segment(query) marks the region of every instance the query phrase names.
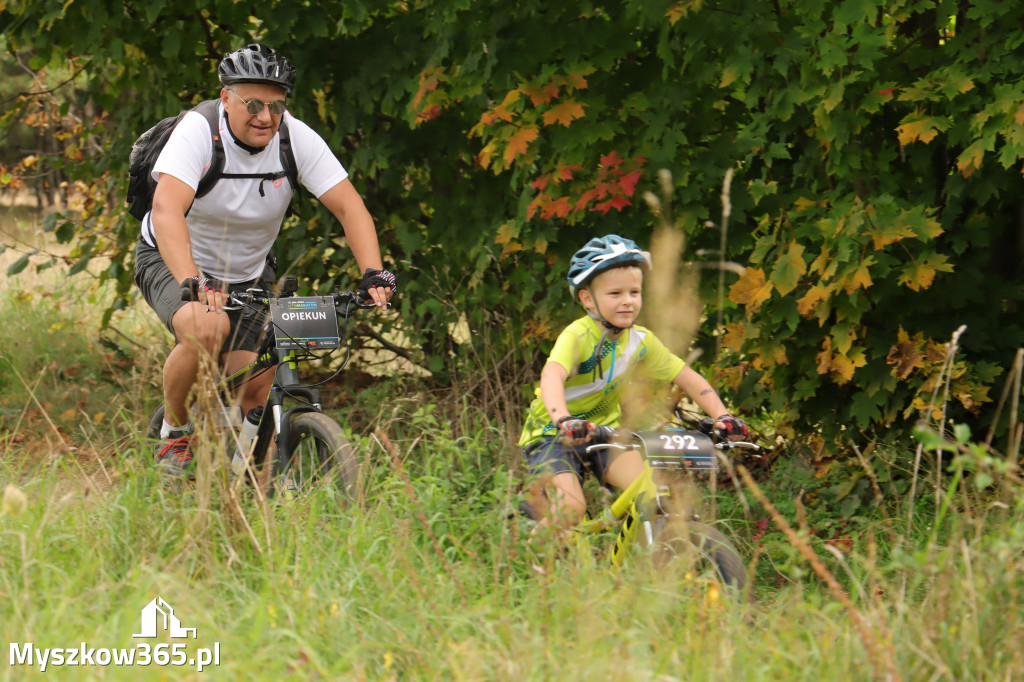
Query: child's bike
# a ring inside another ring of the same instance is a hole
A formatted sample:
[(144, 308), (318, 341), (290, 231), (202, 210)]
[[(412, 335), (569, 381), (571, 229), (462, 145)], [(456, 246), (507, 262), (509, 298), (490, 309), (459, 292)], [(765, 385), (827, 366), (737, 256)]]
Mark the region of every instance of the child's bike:
[[(760, 456), (764, 449), (755, 443), (732, 441), (716, 434), (711, 420), (705, 420), (696, 431), (671, 426), (635, 432), (598, 425), (587, 448), (588, 452), (607, 448), (639, 451), (645, 460), (643, 473), (614, 499), (601, 516), (586, 520), (575, 527), (576, 536), (586, 544), (593, 537), (618, 527), (609, 558), (612, 565), (618, 568), (630, 557), (645, 551), (657, 571), (678, 569), (693, 576), (704, 575), (739, 594), (744, 594), (748, 580), (746, 567), (732, 541), (718, 529), (701, 522), (697, 513), (676, 496), (673, 483), (679, 472), (700, 471), (716, 472), (723, 452), (741, 451)], [(527, 504), (523, 511), (535, 518)]]
[[(299, 379), (297, 363), (318, 359), (341, 347), (345, 333), (338, 320), (347, 321), (353, 310), (374, 307), (372, 303), (362, 302), (359, 292), (347, 291), (320, 296), (294, 297), (298, 283), (292, 276), (284, 279), (280, 296), (256, 287), (231, 295), (225, 309), (244, 310), (249, 314), (268, 317), (258, 344), (255, 361), (217, 382), (218, 406), (232, 405), (228, 397), (249, 378), (277, 366), (265, 406), (251, 411), (260, 415), (254, 439), (242, 454), (240, 472), (253, 484), (259, 484), (266, 475), (268, 493), (304, 493), (316, 487), (343, 503), (355, 498), (359, 472), (359, 458), (337, 422), (323, 413), (320, 391), (316, 388), (341, 372), (348, 360), (328, 379), (313, 385), (303, 385)], [(228, 455), (238, 447), (238, 408), (226, 407), (217, 416), (224, 427), (223, 415), (227, 414), (234, 437), (228, 439)], [(148, 439), (158, 439), (165, 406), (160, 406), (151, 417), (145, 434)], [(195, 293), (183, 288), (182, 300), (194, 300)], [(267, 473), (268, 457), (273, 458)]]

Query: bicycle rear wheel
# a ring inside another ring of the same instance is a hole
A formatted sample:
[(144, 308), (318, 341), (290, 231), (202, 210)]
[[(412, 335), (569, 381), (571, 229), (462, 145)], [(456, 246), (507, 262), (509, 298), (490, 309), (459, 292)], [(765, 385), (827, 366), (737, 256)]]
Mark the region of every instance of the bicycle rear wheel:
[(278, 452), (276, 456), (280, 461), (278, 471), (283, 471), (276, 482), (278, 492), (285, 494), (307, 494), (318, 492), (335, 499), (342, 505), (356, 501), (359, 469), (359, 462), (354, 447), (344, 435), (340, 426), (330, 417), (318, 412), (306, 412), (296, 415), (291, 422), (291, 451), (287, 453)]
[(738, 552), (731, 541), (721, 532), (705, 524), (693, 522), (687, 523), (672, 517), (660, 516), (655, 520), (653, 532), (655, 567), (661, 569), (676, 566), (690, 570), (695, 573), (710, 573), (715, 580), (722, 585), (735, 589), (737, 594), (743, 594), (748, 580), (746, 568)]

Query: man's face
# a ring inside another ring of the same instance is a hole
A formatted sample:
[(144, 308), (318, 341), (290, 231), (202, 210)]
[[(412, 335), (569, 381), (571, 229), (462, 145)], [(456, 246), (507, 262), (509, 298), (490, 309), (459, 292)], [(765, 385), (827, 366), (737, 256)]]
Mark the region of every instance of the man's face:
[(264, 147), (269, 143), (278, 130), (282, 117), (270, 114), (269, 106), (263, 106), (259, 113), (254, 115), (248, 112), (246, 102), (257, 100), (268, 104), (276, 100), (283, 100), (287, 94), (284, 88), (270, 84), (256, 83), (240, 83), (222, 89), (221, 98), (227, 112), (230, 128), (235, 137), (242, 142), (253, 147)]

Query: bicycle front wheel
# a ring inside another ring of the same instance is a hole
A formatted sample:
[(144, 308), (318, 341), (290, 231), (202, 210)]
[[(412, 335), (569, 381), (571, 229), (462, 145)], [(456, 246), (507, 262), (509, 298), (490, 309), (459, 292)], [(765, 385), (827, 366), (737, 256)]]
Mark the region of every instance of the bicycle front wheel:
[(356, 501), (359, 467), (359, 463), (354, 447), (344, 435), (340, 426), (328, 416), (317, 412), (306, 412), (296, 415), (291, 422), (291, 447), (288, 453), (278, 452), (277, 457), (284, 458), (278, 471), (284, 472), (277, 479), (278, 492), (286, 494), (307, 494), (319, 492), (336, 499), (340, 503), (350, 503)]
[(742, 594), (746, 587), (748, 577), (745, 565), (731, 541), (721, 532), (705, 524), (692, 522), (687, 523), (672, 517), (660, 516), (654, 522), (655, 567), (664, 568), (676, 565), (685, 566), (688, 572), (708, 573), (720, 584), (735, 589), (737, 594)]

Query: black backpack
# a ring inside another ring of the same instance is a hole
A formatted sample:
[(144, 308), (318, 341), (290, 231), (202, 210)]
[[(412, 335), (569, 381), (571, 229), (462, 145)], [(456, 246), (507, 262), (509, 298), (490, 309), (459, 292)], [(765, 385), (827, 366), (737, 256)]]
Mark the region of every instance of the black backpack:
[[(141, 135), (134, 144), (129, 159), (129, 184), (126, 197), (129, 213), (141, 221), (151, 208), (156, 184), (153, 180), (151, 173), (155, 163), (174, 128), (187, 112), (187, 110), (162, 120)], [(202, 101), (192, 109), (205, 117), (209, 124), (213, 145), (213, 158), (210, 166), (199, 182), (195, 198), (204, 197), (220, 178), (259, 178), (265, 181), (287, 177), (293, 190), (298, 190), (298, 173), (286, 123), (283, 118), (279, 127), (280, 143), (280, 155), (283, 171), (263, 174), (223, 174), (225, 155), (223, 144), (219, 134), (219, 99)], [(260, 195), (264, 196), (262, 181), (259, 188)]]

